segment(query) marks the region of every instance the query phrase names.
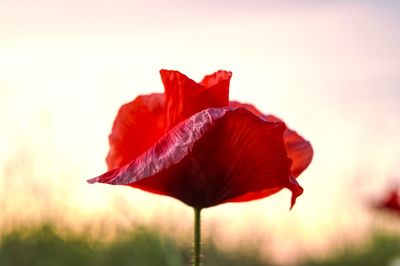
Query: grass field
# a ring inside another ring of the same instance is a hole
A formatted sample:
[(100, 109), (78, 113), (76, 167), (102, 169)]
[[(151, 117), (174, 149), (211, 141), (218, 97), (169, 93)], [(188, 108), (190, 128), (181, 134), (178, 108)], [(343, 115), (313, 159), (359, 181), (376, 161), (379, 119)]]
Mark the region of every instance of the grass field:
[[(14, 230), (4, 234), (1, 238), (0, 247), (0, 265), (5, 266), (92, 266), (99, 266), (166, 265), (190, 265), (191, 249), (177, 242), (162, 236), (156, 232), (143, 228), (138, 229), (132, 232), (124, 233), (115, 239), (106, 243), (94, 240), (84, 234), (62, 233), (51, 225), (44, 225), (39, 227)], [(375, 266), (396, 265), (395, 258), (400, 256), (400, 237), (386, 233), (376, 233), (374, 237), (359, 246), (350, 245), (338, 251), (334, 251), (325, 259), (303, 258), (297, 266), (343, 266), (350, 265)], [(206, 244), (204, 251), (203, 266), (226, 265), (241, 266), (276, 265), (271, 262), (265, 261), (256, 250), (242, 248), (229, 252), (219, 250), (211, 243)]]

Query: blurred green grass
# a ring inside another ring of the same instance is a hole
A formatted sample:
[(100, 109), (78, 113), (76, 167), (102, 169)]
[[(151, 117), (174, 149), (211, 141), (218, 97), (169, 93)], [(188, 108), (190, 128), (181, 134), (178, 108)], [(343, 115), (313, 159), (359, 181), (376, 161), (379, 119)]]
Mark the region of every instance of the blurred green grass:
[[(57, 231), (51, 223), (37, 227), (15, 229), (3, 234), (0, 241), (0, 265), (5, 266), (93, 266), (128, 266), (136, 265), (140, 266), (147, 265), (153, 266), (164, 265), (169, 266), (190, 265), (191, 255), (191, 249), (150, 229), (139, 228), (131, 232), (125, 232), (112, 241), (104, 242), (94, 240), (83, 233), (77, 234)], [(381, 232), (373, 235), (373, 237), (360, 246), (349, 245), (333, 252), (325, 258), (303, 258), (298, 266), (344, 266), (348, 265), (379, 266), (389, 265), (395, 258), (400, 256), (400, 238), (395, 235)], [(242, 247), (229, 252), (220, 250), (210, 241), (204, 248), (204, 266), (224, 265), (241, 266), (275, 265), (271, 262), (267, 262), (254, 247)]]
[[(48, 224), (35, 228), (22, 228), (5, 233), (0, 239), (0, 266), (7, 266), (87, 266), (131, 266), (135, 265), (142, 266), (148, 265), (153, 266), (163, 265), (168, 266), (190, 265), (191, 259), (191, 247), (185, 247), (153, 230), (138, 227), (135, 231), (122, 233), (115, 239), (108, 243), (101, 242), (91, 239), (84, 234), (61, 233), (53, 226)], [(242, 249), (239, 253), (235, 252), (228, 253), (218, 250), (212, 242), (204, 246), (204, 253), (207, 254), (204, 265), (231, 265), (252, 266), (265, 265), (260, 256), (251, 250)]]
[(308, 259), (299, 265), (304, 266), (348, 266), (400, 266), (400, 236), (396, 234), (383, 231), (375, 231), (370, 238), (365, 240), (362, 244), (357, 245), (353, 244), (348, 244), (342, 247), (338, 250), (334, 250), (330, 255), (322, 259)]

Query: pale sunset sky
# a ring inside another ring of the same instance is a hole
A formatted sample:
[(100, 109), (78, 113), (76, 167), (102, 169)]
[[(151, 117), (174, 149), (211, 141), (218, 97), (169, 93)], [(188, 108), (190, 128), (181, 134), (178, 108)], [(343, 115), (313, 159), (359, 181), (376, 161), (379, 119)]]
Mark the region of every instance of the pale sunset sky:
[(389, 185), (400, 181), (400, 12), (400, 1), (181, 1), (107, 1), (79, 0), (63, 1), (1, 0), (0, 8), (0, 227), (22, 224), (46, 218), (55, 218), (68, 224), (79, 225), (102, 222), (115, 226), (129, 227), (133, 224), (158, 225), (177, 235), (190, 236), (193, 210), (176, 200), (125, 187), (86, 184), (86, 180), (106, 171), (105, 159), (112, 122), (120, 105), (132, 100), (138, 95), (163, 90), (158, 71), (163, 68), (178, 70), (199, 82), (206, 75), (220, 69), (233, 71), (229, 98), (256, 105), (263, 112), (278, 116), (312, 143), (315, 152), (312, 164), (298, 179), (305, 191), (290, 212), (290, 192), (284, 191), (265, 199), (247, 203), (226, 204), (208, 209), (203, 213), (204, 235), (217, 235), (220, 243), (235, 245), (248, 241), (257, 241), (281, 261), (293, 258), (299, 254), (321, 251), (347, 239), (360, 239), (369, 233), (371, 228), (382, 222), (368, 207), (370, 201), (385, 192)]

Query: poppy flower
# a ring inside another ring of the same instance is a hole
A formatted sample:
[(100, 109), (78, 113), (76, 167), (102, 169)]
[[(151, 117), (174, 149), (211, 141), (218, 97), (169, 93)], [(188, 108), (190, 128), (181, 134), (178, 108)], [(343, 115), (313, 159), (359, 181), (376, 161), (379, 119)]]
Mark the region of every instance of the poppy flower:
[(227, 71), (219, 71), (207, 76), (198, 84), (178, 71), (160, 70), (165, 92), (139, 96), (121, 107), (114, 122), (112, 131), (109, 137), (110, 149), (106, 159), (109, 171), (87, 182), (92, 183), (98, 182), (116, 185), (126, 185), (154, 193), (173, 197), (192, 207), (200, 209), (228, 202), (241, 202), (264, 198), (286, 188), (292, 191), (291, 207), (303, 190), (295, 178), (306, 169), (312, 160), (313, 152), (311, 144), (294, 131), (288, 129), (284, 122), (273, 116), (263, 114), (252, 105), (229, 101), (229, 86), (232, 73)]
[(386, 211), (390, 211), (390, 212), (399, 214), (400, 216), (400, 190), (397, 186), (396, 188), (391, 189), (384, 198), (380, 201), (376, 203), (374, 207), (380, 210)]

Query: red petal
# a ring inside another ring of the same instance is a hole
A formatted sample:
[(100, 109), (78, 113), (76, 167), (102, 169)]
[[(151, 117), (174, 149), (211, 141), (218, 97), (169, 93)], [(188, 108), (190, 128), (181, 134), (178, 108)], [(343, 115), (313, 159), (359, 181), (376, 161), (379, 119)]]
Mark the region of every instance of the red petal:
[(228, 103), (229, 83), (232, 76), (232, 72), (228, 71), (220, 70), (210, 75), (205, 76), (201, 82), (200, 83), (205, 89), (220, 87), (222, 95), (220, 96), (221, 100), (225, 101), (226, 99), (226, 106)]
[(152, 192), (174, 197), (191, 206), (202, 208), (211, 206), (230, 201), (246, 201), (268, 196), (286, 187), (294, 191), (294, 198), (298, 195), (301, 188), (289, 178), (290, 174), (290, 160), (287, 156), (282, 137), (283, 133), (286, 128), (284, 124), (265, 121), (242, 108), (237, 109), (223, 108), (211, 108), (198, 113), (180, 124), (173, 129), (145, 153), (128, 165), (111, 171), (89, 181), (113, 184), (121, 184), (128, 185)]
[(134, 100), (126, 104), (121, 107), (114, 122), (111, 134), (109, 136), (110, 149), (106, 160), (109, 169), (120, 167), (130, 162), (135, 159), (150, 147), (162, 136), (165, 122), (165, 98), (163, 94), (140, 95)]
[[(286, 150), (287, 148), (288, 157), (292, 159), (291, 173), (293, 177), (297, 177), (308, 167), (312, 160), (313, 156), (313, 150), (311, 144), (300, 136), (297, 132), (289, 129), (287, 129), (284, 134), (284, 139)], [(271, 117), (273, 116), (268, 116)]]
[(377, 209), (383, 210), (392, 211), (398, 214), (400, 214), (400, 192), (398, 187), (394, 187), (396, 188), (393, 188), (389, 191), (388, 192), (385, 198), (384, 198), (380, 201), (374, 204)]
[[(293, 177), (297, 177), (308, 167), (312, 160), (313, 156), (313, 150), (311, 144), (299, 135), (297, 132), (287, 128), (284, 134), (284, 140), (285, 146), (287, 150), (288, 157), (292, 159), (291, 173)], [(232, 101), (228, 104), (232, 107), (243, 107), (247, 109), (257, 115), (268, 121), (275, 122), (283, 122), (283, 121), (271, 115), (265, 115), (258, 110), (252, 105), (248, 104), (244, 104), (234, 101)]]
[(229, 91), (229, 84), (231, 76), (231, 72), (223, 71), (219, 71), (211, 75), (205, 77), (201, 83), (199, 84), (177, 71), (165, 70), (161, 70), (160, 73), (164, 85), (166, 98), (167, 120), (166, 130), (172, 129), (172, 127), (196, 113), (208, 108), (215, 107), (225, 107), (228, 105)]
[[(245, 194), (245, 195), (229, 200), (229, 202), (244, 202), (246, 201), (260, 199), (266, 197), (279, 191), (281, 189), (279, 188), (275, 188), (271, 189), (266, 189), (262, 191), (258, 192), (250, 192)], [(301, 195), (303, 193), (303, 189), (293, 177), (289, 177), (289, 183), (286, 187), (291, 190), (292, 194), (291, 203), (290, 209), (292, 209), (296, 202), (297, 197)]]

